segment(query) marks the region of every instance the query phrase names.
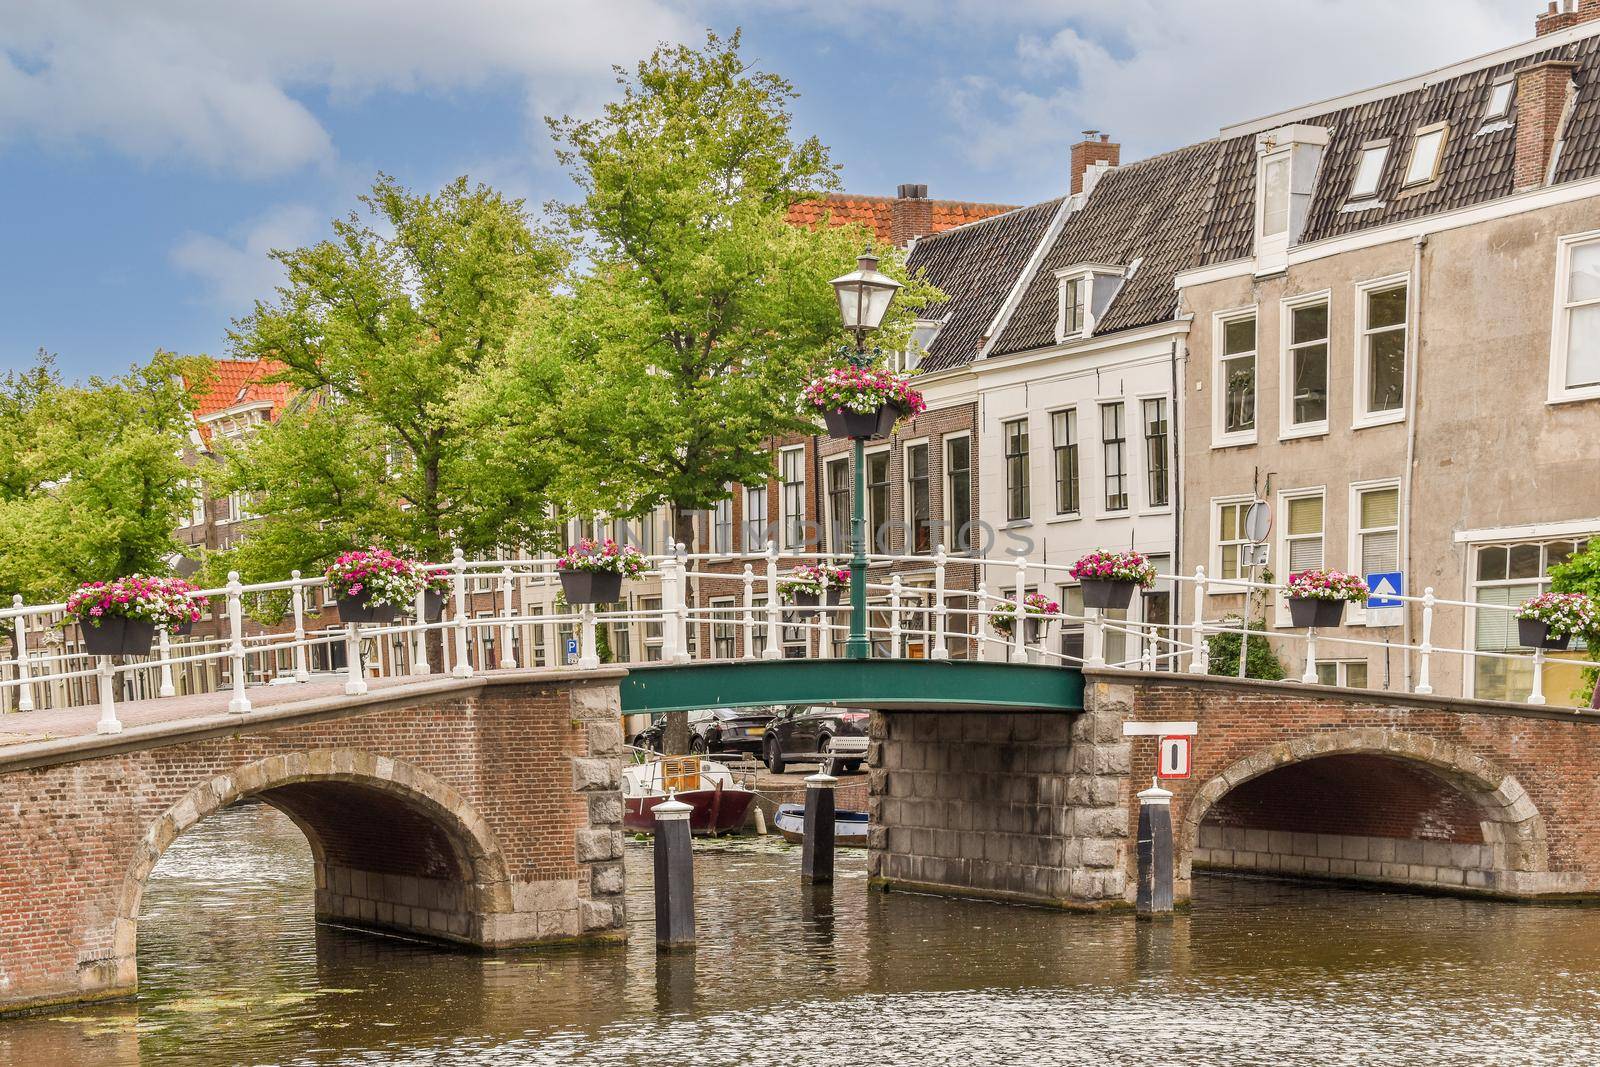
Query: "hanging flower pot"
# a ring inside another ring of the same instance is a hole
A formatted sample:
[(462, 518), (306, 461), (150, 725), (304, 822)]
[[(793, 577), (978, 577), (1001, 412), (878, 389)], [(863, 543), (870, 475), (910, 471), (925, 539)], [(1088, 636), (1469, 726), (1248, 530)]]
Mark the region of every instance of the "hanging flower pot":
[(1518, 618), (1517, 622), (1518, 628), (1518, 642), (1521, 646), (1552, 651), (1565, 650), (1569, 648), (1572, 634), (1553, 632), (1548, 623), (1535, 619)]
[(442, 568), (434, 568), (423, 575), (423, 622), (432, 624), (441, 621), (444, 609), (447, 603), (451, 584), (450, 572)]
[(1291, 625), (1295, 628), (1331, 628), (1341, 624), (1345, 601), (1291, 596), (1287, 598), (1291, 619)]
[(1523, 646), (1553, 651), (1566, 650), (1574, 636), (1590, 636), (1600, 630), (1600, 609), (1590, 597), (1581, 593), (1562, 593), (1548, 592), (1530, 599), (1524, 603), (1517, 613), (1519, 643)]
[(1291, 574), (1285, 588), (1292, 626), (1296, 628), (1329, 628), (1341, 625), (1345, 603), (1363, 603), (1368, 599), (1369, 590), (1364, 579), (1359, 576), (1335, 570), (1320, 570), (1314, 569)]
[(1153, 586), (1156, 576), (1154, 565), (1142, 554), (1136, 551), (1116, 552), (1097, 550), (1080, 558), (1073, 566), (1070, 572), (1073, 577), (1079, 580), (1085, 606), (1101, 610), (1124, 609), (1129, 608), (1135, 589)]
[(158, 628), (155, 624), (141, 620), (124, 617), (114, 617), (103, 620), (98, 626), (86, 626), (82, 631), (84, 647), (88, 654), (100, 656), (142, 656), (151, 654)]
[(79, 625), (86, 651), (91, 655), (122, 656), (150, 655), (158, 629), (187, 625), (199, 616), (199, 607), (192, 595), (196, 587), (181, 579), (156, 577), (135, 574), (108, 582), (85, 583), (67, 599), (65, 618)]
[(623, 578), (638, 578), (647, 568), (646, 558), (631, 546), (618, 544), (609, 538), (600, 543), (585, 538), (572, 546), (556, 562), (566, 601), (571, 604), (596, 604), (611, 603), (620, 599)]
[[(1024, 596), (1024, 637), (1027, 644), (1037, 644), (1046, 631), (1053, 616), (1060, 615), (1060, 605), (1041, 594), (1031, 593)], [(1014, 601), (1006, 600), (998, 604), (990, 618), (990, 624), (996, 633), (1009, 639), (1015, 633), (1015, 620), (1017, 607)]]
[(927, 408), (920, 392), (911, 388), (906, 377), (884, 370), (845, 365), (831, 369), (808, 385), (804, 392), (805, 401), (821, 413), (830, 436), (836, 439), (872, 440), (890, 436), (896, 423), (902, 418), (919, 414)]
[(798, 610), (788, 613), (791, 619), (816, 611), (824, 602), (830, 606), (838, 606), (842, 601), (844, 592), (851, 580), (850, 568), (827, 565), (802, 564), (779, 580), (778, 587), (781, 600)]
[(347, 552), (339, 556), (324, 572), (338, 605), (341, 619), (347, 624), (391, 624), (404, 612), (411, 610), (424, 580), (419, 565), (383, 549), (371, 548)]

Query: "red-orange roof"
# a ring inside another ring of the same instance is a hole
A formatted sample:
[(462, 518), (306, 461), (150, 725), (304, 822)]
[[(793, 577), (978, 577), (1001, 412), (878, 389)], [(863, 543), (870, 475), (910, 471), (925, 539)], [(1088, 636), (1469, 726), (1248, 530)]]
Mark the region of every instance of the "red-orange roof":
[[(892, 207), (895, 197), (835, 193), (816, 199), (797, 202), (788, 208), (787, 219), (791, 224), (811, 227), (819, 225), (825, 220), (832, 225), (862, 224), (872, 229), (878, 238), (886, 243), (892, 241)], [(932, 210), (932, 232), (939, 232), (1013, 210), (1013, 205), (947, 200), (929, 200)]]
[[(194, 414), (198, 420), (236, 406), (266, 402), (271, 405), (268, 418), (273, 421), (296, 390), (290, 383), (264, 383), (262, 379), (282, 371), (283, 365), (272, 359), (237, 360), (212, 359), (213, 379), (207, 390), (198, 397)], [(209, 440), (211, 430), (202, 422), (199, 427), (203, 439)]]

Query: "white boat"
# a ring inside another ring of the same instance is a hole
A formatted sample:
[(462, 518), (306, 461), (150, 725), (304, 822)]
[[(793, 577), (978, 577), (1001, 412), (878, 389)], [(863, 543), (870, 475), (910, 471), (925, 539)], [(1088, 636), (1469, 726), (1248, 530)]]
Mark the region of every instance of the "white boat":
[[(869, 822), (868, 812), (848, 809), (835, 810), (835, 845), (840, 846), (866, 847)], [(773, 823), (785, 840), (793, 843), (802, 843), (804, 838), (804, 804), (781, 804), (778, 810)]]

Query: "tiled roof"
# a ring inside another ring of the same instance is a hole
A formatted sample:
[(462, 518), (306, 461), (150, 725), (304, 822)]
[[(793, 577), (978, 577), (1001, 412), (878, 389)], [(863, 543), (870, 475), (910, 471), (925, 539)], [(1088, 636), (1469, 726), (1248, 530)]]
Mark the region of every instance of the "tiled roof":
[[(887, 243), (892, 241), (892, 207), (895, 197), (846, 194), (827, 194), (821, 198), (797, 202), (788, 208), (787, 221), (796, 226), (818, 226), (825, 220), (832, 225), (862, 224), (872, 229), (879, 239)], [(952, 228), (1014, 210), (1015, 206), (950, 200), (930, 200), (933, 232), (938, 233)]]
[[(1330, 130), (1331, 137), (1318, 170), (1317, 182), (1300, 240), (1301, 244), (1493, 200), (1514, 193), (1515, 122), (1492, 123), (1482, 132), (1482, 114), (1491, 84), (1500, 77), (1551, 59), (1576, 62), (1577, 97), (1564, 127), (1559, 159), (1551, 185), (1600, 174), (1600, 34), (1452, 76), (1434, 83), (1296, 121)], [(1218, 160), (1215, 198), (1202, 234), (1200, 265), (1244, 258), (1253, 253), (1255, 185), (1255, 133), (1224, 140)], [(1417, 191), (1402, 194), (1401, 185), (1417, 128), (1444, 120), (1450, 126), (1437, 180)], [(1379, 138), (1393, 138), (1378, 185), (1377, 206), (1363, 210), (1343, 211), (1363, 144)]]
[(1055, 345), (1058, 285), (1055, 270), (1088, 263), (1127, 267), (1140, 262), (1095, 325), (1096, 335), (1162, 322), (1174, 315), (1177, 297), (1173, 287), (1175, 273), (1192, 265), (1217, 158), (1219, 142), (1207, 141), (1107, 171), (1082, 207), (1065, 221), (990, 353), (995, 355)]
[[(244, 360), (212, 360), (214, 377), (208, 389), (197, 398), (195, 417), (201, 419), (240, 405), (267, 402), (271, 404), (269, 418), (275, 418), (296, 390), (290, 383), (264, 383), (262, 379), (284, 370), (283, 366), (272, 359)], [(202, 435), (209, 437), (203, 422), (201, 428)]]
[(907, 264), (946, 294), (948, 299), (919, 313), (927, 320), (949, 316), (920, 363), (924, 370), (942, 370), (970, 362), (985, 339), (985, 333), (1061, 206), (1060, 199), (1013, 211), (916, 241)]

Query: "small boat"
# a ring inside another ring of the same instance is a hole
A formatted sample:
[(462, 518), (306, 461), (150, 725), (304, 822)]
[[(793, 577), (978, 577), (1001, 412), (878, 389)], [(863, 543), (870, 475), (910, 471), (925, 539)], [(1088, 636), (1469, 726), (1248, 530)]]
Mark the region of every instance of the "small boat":
[[(868, 813), (864, 811), (845, 809), (835, 810), (835, 845), (840, 846), (866, 847), (867, 843)], [(800, 844), (804, 838), (804, 804), (781, 804), (778, 809), (774, 822), (776, 828), (786, 841)]]
[(725, 764), (697, 756), (655, 758), (647, 762), (630, 764), (623, 769), (624, 826), (635, 832), (654, 833), (656, 823), (652, 810), (670, 795), (691, 806), (690, 827), (692, 833), (718, 835), (734, 831), (743, 826), (755, 794), (748, 784), (739, 781)]

